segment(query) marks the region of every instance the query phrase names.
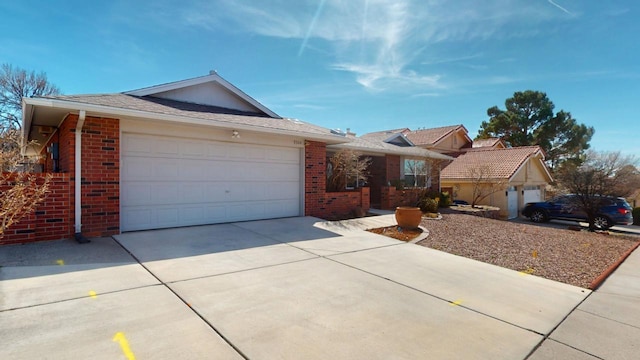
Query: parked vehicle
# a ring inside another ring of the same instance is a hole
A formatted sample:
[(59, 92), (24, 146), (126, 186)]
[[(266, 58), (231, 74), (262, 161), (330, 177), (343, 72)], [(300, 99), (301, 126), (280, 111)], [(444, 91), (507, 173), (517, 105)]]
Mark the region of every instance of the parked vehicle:
[[(522, 212), (523, 215), (529, 218), (534, 222), (545, 222), (552, 219), (556, 219), (586, 222), (588, 221), (585, 212), (581, 210), (576, 199), (576, 195), (561, 195), (547, 202), (543, 202), (527, 203)], [(614, 197), (603, 197), (602, 204), (594, 220), (594, 225), (600, 229), (607, 229), (615, 225), (631, 225), (633, 222), (632, 211), (631, 207), (624, 198)]]

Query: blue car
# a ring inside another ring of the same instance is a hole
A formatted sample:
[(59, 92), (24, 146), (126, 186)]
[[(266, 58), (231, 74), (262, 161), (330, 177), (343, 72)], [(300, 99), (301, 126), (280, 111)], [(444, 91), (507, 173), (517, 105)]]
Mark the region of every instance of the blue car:
[[(588, 222), (585, 212), (581, 210), (576, 199), (576, 195), (563, 195), (546, 202), (527, 203), (522, 212), (523, 215), (529, 218), (534, 222), (545, 222), (552, 219), (569, 220), (573, 221)], [(624, 198), (612, 197), (605, 197), (593, 224), (599, 229), (607, 229), (615, 225), (631, 225), (633, 222), (632, 211), (631, 207)]]

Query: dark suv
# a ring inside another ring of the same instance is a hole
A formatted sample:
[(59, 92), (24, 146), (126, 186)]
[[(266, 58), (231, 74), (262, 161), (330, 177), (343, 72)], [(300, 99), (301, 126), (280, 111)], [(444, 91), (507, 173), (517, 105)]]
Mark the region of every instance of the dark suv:
[[(543, 222), (554, 219), (588, 222), (586, 215), (580, 208), (575, 195), (561, 195), (547, 202), (543, 202), (527, 203), (521, 213), (535, 222)], [(610, 197), (603, 197), (601, 206), (594, 222), (595, 226), (600, 229), (607, 229), (615, 225), (631, 225), (633, 222), (632, 211), (631, 207), (624, 198)]]

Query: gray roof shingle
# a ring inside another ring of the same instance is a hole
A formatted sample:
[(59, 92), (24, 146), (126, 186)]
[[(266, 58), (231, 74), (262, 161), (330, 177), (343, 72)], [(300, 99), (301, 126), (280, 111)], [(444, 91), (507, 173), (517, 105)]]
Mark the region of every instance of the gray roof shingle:
[(260, 113), (253, 113), (207, 105), (183, 102), (149, 96), (136, 96), (120, 93), (114, 94), (74, 95), (47, 96), (42, 98), (85, 104), (102, 106), (121, 109), (138, 111), (153, 114), (158, 114), (203, 120), (209, 120), (221, 123), (228, 123), (229, 127), (236, 125), (244, 125), (259, 128), (297, 132), (302, 136), (306, 134), (335, 137), (337, 142), (350, 141), (338, 135), (332, 135), (329, 129), (295, 119), (270, 117)]

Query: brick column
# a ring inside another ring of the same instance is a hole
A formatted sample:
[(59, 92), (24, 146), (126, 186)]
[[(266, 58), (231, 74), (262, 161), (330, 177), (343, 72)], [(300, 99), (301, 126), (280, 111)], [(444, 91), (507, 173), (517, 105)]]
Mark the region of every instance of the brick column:
[(305, 216), (323, 216), (322, 211), (326, 190), (326, 143), (311, 141), (305, 141)]

